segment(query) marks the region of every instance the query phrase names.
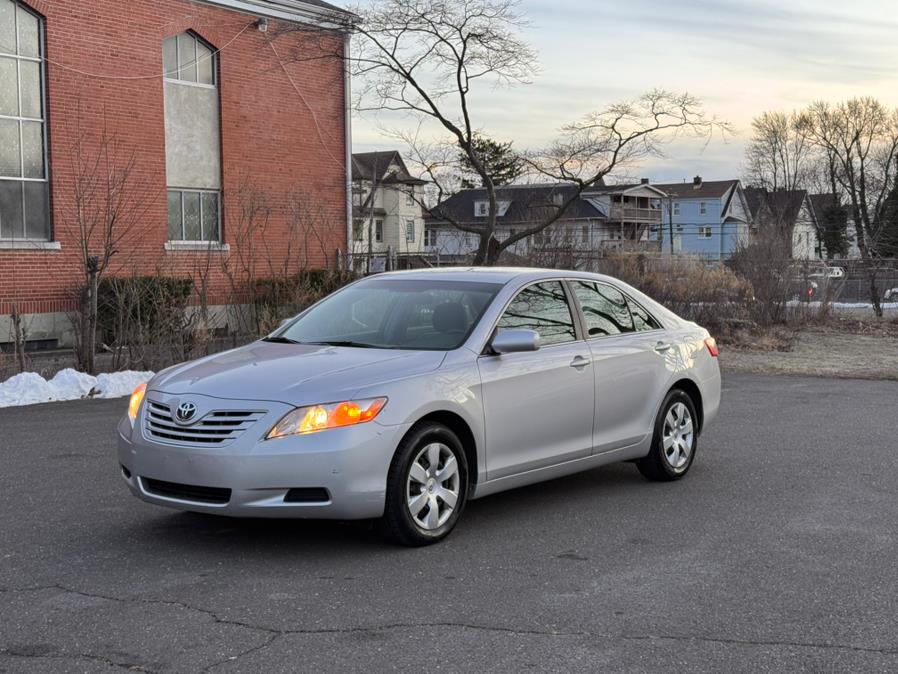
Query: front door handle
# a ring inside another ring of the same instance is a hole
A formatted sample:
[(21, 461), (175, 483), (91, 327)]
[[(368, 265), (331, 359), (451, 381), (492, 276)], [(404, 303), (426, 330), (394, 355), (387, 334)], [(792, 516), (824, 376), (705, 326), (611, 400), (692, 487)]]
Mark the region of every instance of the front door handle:
[(672, 345), (668, 343), (658, 341), (654, 348), (655, 351), (661, 353), (665, 352), (671, 349)]
[(579, 355), (574, 358), (569, 366), (579, 370), (585, 367), (591, 363), (591, 359)]

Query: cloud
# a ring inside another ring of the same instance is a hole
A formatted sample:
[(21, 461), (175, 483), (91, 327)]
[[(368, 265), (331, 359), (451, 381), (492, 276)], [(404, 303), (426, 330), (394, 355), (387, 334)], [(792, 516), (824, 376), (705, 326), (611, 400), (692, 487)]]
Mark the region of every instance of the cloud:
[[(474, 115), (485, 132), (515, 142), (518, 147), (536, 147), (550, 140), (562, 124), (615, 101), (630, 98), (654, 87), (688, 91), (702, 98), (709, 112), (730, 121), (744, 133), (753, 117), (767, 109), (797, 109), (816, 99), (838, 100), (858, 95), (873, 95), (892, 105), (898, 105), (898, 24), (894, 0), (852, 0), (851, 4), (830, 0), (689, 0), (680, 3), (669, 0), (523, 0), (521, 7), (532, 23), (525, 34), (541, 55), (542, 73), (532, 86), (493, 92), (477, 100)], [(663, 180), (700, 174), (728, 178), (738, 174), (744, 136), (728, 144), (716, 140), (706, 148), (699, 142), (669, 148), (668, 158), (645, 164), (664, 173)]]

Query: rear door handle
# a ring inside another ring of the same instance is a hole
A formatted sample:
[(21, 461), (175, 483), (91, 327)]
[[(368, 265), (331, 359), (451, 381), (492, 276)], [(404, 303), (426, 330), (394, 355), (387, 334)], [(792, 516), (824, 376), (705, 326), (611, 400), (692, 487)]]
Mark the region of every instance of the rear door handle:
[(654, 348), (655, 351), (661, 353), (670, 350), (672, 345), (668, 343), (662, 342), (658, 342)]
[(590, 359), (583, 356), (576, 356), (569, 365), (569, 366), (577, 369), (581, 369), (585, 367), (591, 363)]

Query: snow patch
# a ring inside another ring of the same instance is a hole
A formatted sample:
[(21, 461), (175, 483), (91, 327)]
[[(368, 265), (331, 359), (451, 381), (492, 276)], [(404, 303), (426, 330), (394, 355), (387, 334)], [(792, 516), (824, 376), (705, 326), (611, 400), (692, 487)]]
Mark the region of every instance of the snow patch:
[(0, 385), (0, 407), (36, 404), (54, 400), (54, 391), (48, 382), (36, 373), (26, 372), (15, 375)]
[(97, 376), (93, 395), (97, 397), (106, 399), (130, 396), (136, 387), (142, 383), (146, 383), (155, 374), (152, 372), (145, 372), (126, 371), (106, 374), (101, 374)]
[(70, 400), (82, 398), (88, 396), (96, 383), (96, 378), (90, 375), (79, 372), (73, 369), (66, 369), (57, 373), (52, 380), (48, 382), (50, 386), (55, 392), (55, 400)]
[(131, 371), (103, 374), (96, 377), (70, 369), (65, 369), (56, 374), (49, 382), (36, 373), (28, 372), (16, 375), (0, 384), (0, 408), (35, 404), (56, 401), (75, 400), (88, 397), (113, 398), (128, 396), (139, 384), (147, 382), (155, 374), (151, 372), (137, 372)]

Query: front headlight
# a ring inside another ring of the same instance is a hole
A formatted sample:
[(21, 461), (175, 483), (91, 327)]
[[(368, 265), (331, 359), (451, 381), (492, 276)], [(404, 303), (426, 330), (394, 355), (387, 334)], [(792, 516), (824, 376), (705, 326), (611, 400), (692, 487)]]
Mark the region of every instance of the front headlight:
[(134, 391), (131, 395), (129, 403), (128, 415), (132, 425), (133, 426), (137, 418), (141, 404), (144, 398), (146, 390), (146, 384), (142, 382)]
[(295, 409), (284, 416), (267, 434), (266, 439), (274, 439), (296, 434), (302, 434), (311, 433), (333, 428), (355, 425), (372, 421), (379, 413), (387, 402), (387, 398), (375, 398), (369, 399), (308, 406)]

